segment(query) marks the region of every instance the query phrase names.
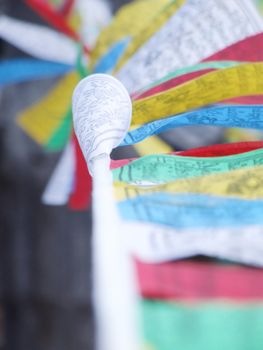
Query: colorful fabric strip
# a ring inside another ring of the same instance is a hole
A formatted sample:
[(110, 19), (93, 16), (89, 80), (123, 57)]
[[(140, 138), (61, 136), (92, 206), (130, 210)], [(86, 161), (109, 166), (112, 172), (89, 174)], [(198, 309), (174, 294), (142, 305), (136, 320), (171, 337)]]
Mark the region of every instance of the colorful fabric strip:
[(153, 349), (164, 350), (173, 350), (177, 349), (190, 350), (219, 350), (224, 349), (239, 350), (243, 349), (256, 350), (262, 350), (263, 346), (263, 303), (240, 304), (236, 303), (216, 303), (180, 304), (167, 303), (156, 301), (143, 301), (141, 305), (142, 307), (142, 314), (145, 336), (145, 340), (152, 345)]
[[(174, 154), (184, 156), (202, 157), (225, 156), (251, 151), (259, 148), (263, 148), (263, 141), (255, 141), (253, 142), (243, 142), (228, 144), (222, 144), (209, 146), (178, 152), (174, 152)], [(91, 193), (89, 189), (89, 175), (86, 163), (81, 152), (77, 153), (77, 159), (76, 157), (77, 167), (75, 181), (75, 186), (72, 193), (72, 198), (75, 198), (70, 200), (70, 205), (72, 209), (79, 210), (85, 210), (90, 200)], [(136, 159), (132, 159), (112, 160), (111, 165), (111, 169), (119, 168), (128, 164)], [(83, 186), (78, 182), (82, 183), (83, 181)]]
[(76, 48), (74, 42), (64, 35), (44, 26), (42, 26), (22, 21), (4, 15), (0, 15), (0, 38), (4, 40), (30, 55), (42, 60), (52, 61), (71, 65), (75, 65), (76, 55)]
[(194, 125), (205, 125), (225, 127), (233, 127), (246, 128), (263, 129), (263, 105), (213, 105), (215, 106), (210, 106), (197, 110), (188, 112), (163, 119), (153, 121), (131, 131), (129, 131), (121, 145), (124, 146), (133, 144), (139, 142), (152, 135), (155, 135), (173, 128)]
[(132, 125), (140, 125), (152, 121), (157, 120), (174, 115), (182, 113), (211, 104), (228, 99), (242, 96), (259, 95), (263, 94), (262, 78), (263, 74), (263, 63), (253, 63), (251, 64), (244, 64), (222, 70), (212, 72), (177, 87), (141, 100), (134, 101), (133, 106), (133, 114)]
[(129, 38), (126, 38), (122, 40), (113, 45), (105, 55), (98, 61), (93, 69), (94, 73), (104, 73), (112, 71), (128, 44), (130, 40)]
[[(76, 31), (72, 29), (63, 16), (58, 12), (54, 11), (50, 5), (42, 1), (36, 0), (25, 0), (26, 4), (32, 8), (34, 10), (49, 23), (55, 28), (59, 31), (63, 33), (71, 38), (76, 41), (79, 42), (81, 41), (79, 35)], [(71, 6), (70, 3), (69, 6)], [(87, 51), (89, 51), (88, 48)]]
[(262, 213), (263, 207), (263, 200), (245, 200), (212, 196), (187, 194), (183, 195), (176, 195), (161, 193), (157, 193), (152, 195), (141, 196), (119, 203), (118, 207), (122, 218), (126, 221), (130, 221), (147, 222), (161, 225), (165, 225), (177, 229), (183, 229), (207, 227), (221, 228), (222, 227), (238, 227), (246, 225), (263, 225), (263, 217)]
[(175, 72), (169, 74), (163, 78), (155, 82), (155, 83), (144, 88), (145, 92), (153, 87), (161, 84), (166, 81), (181, 75), (189, 73), (189, 69), (193, 71), (210, 68), (218, 69), (222, 68), (226, 68), (225, 63), (236, 62), (258, 62), (263, 61), (263, 32), (255, 35), (250, 36), (234, 44), (227, 47), (213, 55), (205, 59), (200, 63), (196, 65), (176, 70)]
[(19, 83), (24, 81), (35, 80), (39, 79), (46, 78), (63, 75), (69, 72), (73, 67), (69, 65), (53, 62), (44, 61), (31, 59), (14, 59), (10, 60), (0, 61), (0, 85), (2, 86), (10, 84)]
[(122, 224), (125, 226), (123, 230), (129, 243), (130, 250), (133, 256), (144, 262), (151, 263), (160, 263), (193, 257), (203, 255), (203, 256), (212, 257), (254, 266), (263, 267), (263, 226), (254, 225), (233, 227), (210, 227), (175, 229), (171, 227), (154, 223), (147, 222), (130, 221)]
[(223, 173), (235, 169), (247, 168), (263, 164), (263, 149), (259, 149), (250, 152), (222, 157), (188, 157), (181, 156), (160, 154), (142, 157), (124, 166), (113, 171), (114, 180), (130, 183), (144, 185), (163, 183), (170, 182), (179, 179), (193, 178), (196, 177), (211, 174)]
[(224, 173), (214, 174), (182, 179), (155, 186), (136, 186), (121, 182), (117, 182), (114, 184), (116, 199), (120, 201), (124, 199), (131, 198), (141, 195), (149, 195), (155, 193), (166, 193), (170, 194), (181, 193), (205, 194), (223, 196), (240, 198), (245, 199), (263, 199), (263, 166), (254, 166), (252, 167), (232, 170)]
[(74, 187), (70, 196), (69, 201), (69, 207), (74, 210), (79, 210), (86, 209), (90, 206), (91, 202), (92, 179), (88, 171), (85, 159), (84, 158), (77, 139), (74, 133), (73, 140), (74, 148), (76, 164), (75, 173), (75, 178)]
[(136, 268), (139, 282), (140, 294), (145, 298), (149, 298), (173, 300), (177, 299), (193, 301), (197, 301), (220, 298), (241, 301), (263, 300), (263, 269), (233, 265), (222, 265), (217, 263), (192, 261), (181, 261), (159, 264), (149, 264), (136, 260)]

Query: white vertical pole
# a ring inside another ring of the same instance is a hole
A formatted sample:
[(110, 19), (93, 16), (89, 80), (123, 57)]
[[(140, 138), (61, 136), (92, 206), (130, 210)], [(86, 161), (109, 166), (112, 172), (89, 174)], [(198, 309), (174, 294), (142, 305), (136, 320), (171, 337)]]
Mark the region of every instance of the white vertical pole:
[(136, 311), (138, 307), (136, 281), (131, 257), (126, 242), (125, 232), (113, 196), (113, 181), (110, 169), (110, 153), (113, 147), (117, 146), (125, 136), (131, 120), (131, 103), (129, 95), (121, 83), (111, 76), (98, 74), (85, 78), (76, 88), (73, 97), (73, 111), (74, 127), (90, 171), (93, 177), (93, 237), (92, 242), (94, 301), (97, 335), (97, 350), (139, 350), (138, 323)]

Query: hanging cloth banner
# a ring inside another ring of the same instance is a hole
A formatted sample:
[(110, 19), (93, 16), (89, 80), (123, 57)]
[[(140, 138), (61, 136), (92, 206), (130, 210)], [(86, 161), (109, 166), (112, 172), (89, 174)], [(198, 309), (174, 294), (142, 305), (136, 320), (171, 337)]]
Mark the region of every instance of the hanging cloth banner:
[[(158, 32), (163, 25), (168, 21), (171, 16), (173, 16), (186, 1), (187, 0), (171, 0), (166, 2), (166, 6), (163, 6), (147, 24), (145, 23), (145, 19), (143, 19), (144, 23), (144, 27), (138, 32), (136, 34), (131, 41), (124, 54), (121, 58), (116, 67), (115, 71), (118, 71), (127, 61), (134, 54), (157, 32)], [(148, 8), (152, 7), (152, 1), (150, 5), (148, 0)]]
[(75, 159), (76, 163), (74, 187), (69, 199), (69, 207), (74, 210), (79, 210), (86, 209), (90, 206), (91, 202), (92, 183), (92, 179), (88, 171), (86, 162), (83, 155), (76, 137), (74, 133), (73, 141), (74, 143)]
[[(172, 79), (180, 76), (189, 73), (203, 69), (216, 69), (227, 68), (230, 64), (235, 65), (235, 63), (248, 62), (258, 62), (263, 61), (263, 33), (260, 33), (249, 37), (234, 44), (229, 46), (213, 55), (205, 59), (200, 63), (193, 66), (184, 67), (173, 72), (146, 87), (142, 91), (135, 94), (136, 96), (141, 95), (140, 98), (148, 96), (146, 94), (150, 95), (148, 91), (157, 86)], [(167, 88), (171, 88), (172, 86), (167, 86)], [(160, 88), (159, 92), (162, 90)]]
[(44, 145), (48, 145), (54, 133), (61, 125), (68, 118), (65, 118), (70, 112), (68, 104), (71, 99), (72, 93), (79, 79), (79, 75), (75, 72), (70, 73), (62, 79), (60, 81), (53, 90), (48, 93), (37, 105), (34, 105), (25, 110), (19, 117), (17, 121), (20, 127), (26, 131), (37, 143)]
[(48, 141), (44, 146), (47, 151), (51, 152), (55, 152), (63, 150), (69, 139), (72, 132), (72, 114), (71, 105), (70, 107), (66, 113), (63, 117), (58, 127), (54, 129), (54, 132), (49, 131), (50, 135)]
[[(169, 153), (175, 155), (179, 156), (192, 157), (219, 157), (230, 156), (235, 154), (239, 154), (256, 150), (257, 149), (263, 148), (263, 141), (250, 141), (246, 142), (238, 142), (222, 144), (217, 144), (206, 146), (191, 149), (182, 151), (176, 151)], [(129, 159), (111, 160), (111, 169), (113, 170), (124, 166), (129, 164), (135, 160), (138, 160), (138, 158), (127, 158)]]
[(133, 100), (137, 100), (151, 96), (155, 94), (163, 92), (169, 89), (174, 88), (178, 86), (191, 80), (195, 79), (215, 70), (220, 69), (228, 68), (237, 66), (241, 62), (231, 61), (217, 61), (213, 62), (202, 63), (194, 66), (187, 67), (179, 70), (175, 72), (170, 74), (159, 81), (155, 84), (150, 89), (144, 90), (133, 96)]
[(129, 131), (121, 145), (123, 146), (130, 145), (137, 143), (152, 135), (156, 135), (162, 132), (178, 127), (197, 125), (205, 125), (225, 127), (249, 128), (263, 130), (263, 105), (214, 105), (190, 112), (185, 113), (171, 117), (154, 121), (143, 125), (136, 129)]
[(229, 302), (206, 302), (194, 304), (178, 303), (170, 303), (166, 302), (145, 300), (141, 302), (143, 327), (145, 336), (145, 341), (152, 346), (152, 349), (165, 350), (185, 349), (186, 350), (213, 350), (224, 349), (239, 350), (243, 349), (256, 350), (262, 350), (263, 346), (263, 304), (261, 300), (256, 303), (250, 303), (246, 304)]
[(162, 93), (157, 94), (144, 99), (133, 102), (133, 112), (132, 125), (139, 125), (170, 116), (185, 112), (189, 110), (201, 107), (235, 97), (263, 94), (263, 87), (262, 83), (263, 71), (263, 63), (252, 63), (250, 64), (243, 64), (230, 68), (209, 73), (201, 77), (184, 84), (176, 88), (170, 89)]
[(60, 14), (65, 18), (67, 18), (70, 14), (74, 7), (75, 0), (64, 0), (60, 6), (56, 8), (56, 11)]
[(147, 263), (161, 263), (193, 257), (201, 255), (214, 258), (225, 259), (237, 263), (246, 264), (263, 268), (263, 251), (262, 247), (263, 241), (263, 225), (258, 226), (254, 225), (234, 227), (209, 227), (176, 229), (171, 227), (154, 223), (147, 223), (131, 222), (126, 224), (125, 230), (129, 244), (131, 252), (135, 258)]
[(32, 56), (42, 60), (52, 61), (66, 64), (74, 66), (76, 59), (76, 48), (74, 42), (66, 37), (66, 36), (46, 27), (21, 21), (1, 14), (0, 19), (0, 38), (6, 41), (21, 50)]
[(232, 155), (236, 154), (240, 154), (245, 152), (249, 152), (260, 148), (263, 148), (263, 141), (250, 141), (246, 142), (237, 142), (222, 144), (216, 144), (203, 147), (200, 147), (179, 152), (174, 153), (178, 155), (197, 157), (220, 157)]
[(130, 39), (129, 38), (125, 38), (119, 41), (110, 48), (107, 53), (100, 58), (96, 63), (93, 69), (94, 73), (110, 73), (114, 67), (115, 67), (116, 63), (123, 53), (128, 44)]
[[(60, 13), (56, 11), (47, 3), (40, 0), (25, 0), (26, 4), (32, 8), (34, 10), (50, 24), (56, 29), (61, 32), (78, 42), (82, 41), (78, 33), (69, 25), (65, 19)], [(73, 4), (68, 3), (67, 7), (63, 8), (67, 11), (71, 8)]]
[[(214, 145), (178, 152), (172, 152), (176, 155), (184, 156), (201, 157), (229, 156), (229, 155), (252, 151), (259, 148), (263, 148), (263, 141), (255, 141), (253, 142), (244, 142), (229, 144), (224, 144)], [(89, 174), (87, 168), (86, 163), (81, 153), (77, 152), (77, 157), (76, 159), (77, 165), (75, 181), (75, 185), (72, 194), (71, 193), (70, 207), (75, 210), (83, 210), (87, 209), (87, 205), (90, 201), (91, 193), (89, 189), (89, 180), (88, 182)], [(115, 169), (120, 168), (130, 163), (136, 159), (132, 159), (112, 160), (111, 165), (111, 169)], [(119, 176), (117, 175), (122, 173), (122, 169), (119, 169), (114, 176)], [(67, 170), (65, 168), (65, 173)]]
[[(182, 75), (180, 75), (167, 81), (165, 81), (159, 85), (155, 86), (150, 89), (137, 94), (133, 95), (133, 100), (140, 100), (144, 98), (152, 96), (159, 93), (165, 93), (167, 90), (178, 87), (183, 84), (192, 81), (209, 73), (215, 70), (217, 68), (210, 68), (206, 69), (201, 69)], [(223, 100), (220, 102), (226, 104), (263, 104), (263, 95), (260, 94), (259, 96), (247, 96), (239, 97)], [(242, 63), (232, 62), (222, 62), (221, 67), (216, 62), (212, 62), (207, 64), (201, 64), (194, 67), (189, 67), (189, 72), (191, 69), (195, 69), (195, 67), (208, 66), (214, 67), (218, 66), (217, 70), (230, 67), (234, 67)], [(225, 67), (222, 66), (225, 65)]]
[(263, 200), (255, 200), (251, 201), (245, 200), (221, 197), (211, 197), (203, 195), (197, 195), (187, 194), (183, 195), (177, 194), (157, 193), (152, 195), (142, 196), (138, 196), (129, 200), (120, 203), (119, 208), (122, 218), (126, 221), (130, 221), (147, 222), (171, 227), (180, 230), (184, 229), (207, 228), (215, 228), (238, 227), (252, 225), (261, 225), (263, 228), (263, 216), (261, 215), (263, 206)]
[(13, 59), (11, 60), (6, 60), (0, 61), (0, 85), (3, 86), (22, 82), (32, 80), (54, 77), (66, 74), (74, 68), (69, 65), (53, 62), (44, 61), (32, 59)]
[[(94, 65), (93, 70), (95, 73), (106, 72), (111, 73), (113, 69), (116, 70), (116, 66), (119, 61), (121, 65), (132, 53), (132, 51), (138, 49), (158, 28), (162, 23), (178, 9), (185, 0), (179, 0), (175, 1), (171, 1), (168, 5), (164, 7), (160, 14), (156, 12), (156, 15), (154, 19), (152, 19), (150, 25), (148, 25), (140, 31), (138, 35), (133, 38), (131, 36), (132, 33), (128, 36), (121, 39), (113, 44), (104, 55), (101, 56)], [(155, 5), (151, 2), (150, 6), (153, 11), (152, 5)], [(165, 3), (165, 1), (168, 2), (167, 0), (163, 0), (163, 7)], [(122, 55), (125, 51), (125, 56)], [(145, 17), (143, 21), (145, 24)], [(94, 50), (96, 51), (96, 46)], [(131, 5), (134, 6), (135, 4)], [(141, 3), (142, 6), (142, 0)]]
[(171, 193), (169, 194), (178, 193), (197, 193), (225, 196), (229, 196), (247, 199), (263, 199), (263, 166), (255, 166), (255, 167), (232, 170), (225, 173), (214, 174), (198, 177), (186, 179), (180, 179), (166, 184), (155, 186), (151, 186), (148, 188), (145, 186), (134, 186), (120, 182), (116, 182), (114, 186), (116, 194), (116, 199), (120, 201), (126, 199), (135, 197), (139, 195), (145, 195), (158, 192)]
[(223, 0), (219, 2), (216, 0), (191, 0), (179, 9), (167, 22), (141, 49), (136, 52), (116, 74), (117, 78), (124, 84), (130, 93), (137, 91), (178, 69), (188, 66), (195, 65), (204, 59), (233, 44), (252, 35), (257, 34), (263, 31), (263, 20), (250, 1), (244, 0)]
[(74, 175), (74, 170), (75, 166), (74, 164), (75, 160), (73, 146), (71, 141), (66, 147), (62, 154), (58, 164), (55, 169), (48, 183), (42, 196), (42, 203), (49, 205), (64, 205), (67, 203), (69, 195), (72, 190)]
[[(249, 37), (239, 41), (236, 43), (227, 47), (224, 49), (203, 60), (203, 62), (210, 61), (228, 60), (235, 61), (248, 61), (255, 62), (263, 60), (262, 55), (262, 50), (258, 50), (259, 45), (261, 45), (263, 38), (263, 33), (258, 33), (260, 34), (253, 35)], [(116, 68), (117, 72), (126, 61), (126, 60), (132, 56), (136, 52), (138, 48), (135, 43), (135, 38), (133, 40), (118, 64)], [(137, 49), (132, 49), (132, 46)], [(140, 37), (141, 35), (144, 33), (140, 33)], [(150, 35), (148, 39), (152, 36)]]
[(257, 62), (263, 60), (263, 45), (262, 47), (263, 39), (263, 33), (259, 33), (254, 35), (250, 36), (231, 45), (220, 51), (219, 51), (212, 55), (204, 59), (202, 62), (225, 60), (236, 61), (244, 61)]
[(263, 164), (263, 149), (256, 150), (236, 155), (232, 155), (224, 157), (187, 157), (181, 156), (160, 154), (145, 156), (133, 161), (127, 165), (113, 171), (114, 180), (130, 183), (147, 184), (154, 184), (170, 182), (178, 179), (189, 178), (211, 174), (223, 173), (233, 169), (247, 168)]
[[(117, 13), (113, 19), (111, 24), (102, 31), (98, 38), (96, 45), (92, 51), (91, 56), (91, 69), (95, 64), (102, 56), (106, 54), (110, 47), (120, 41), (128, 37), (132, 37), (141, 32), (153, 19), (159, 13), (162, 8), (168, 4), (170, 0), (150, 0), (150, 5), (148, 0), (138, 0), (122, 7)], [(136, 17), (136, 21), (134, 20)]]
[(79, 32), (84, 43), (85, 43), (92, 49), (90, 53), (92, 53), (97, 40), (100, 34), (104, 28), (106, 28), (113, 19), (112, 16), (112, 9), (109, 2), (104, 0), (76, 0), (75, 3), (75, 8), (76, 16), (79, 22)]
[(152, 299), (156, 299), (194, 301), (203, 301), (220, 298), (220, 299), (238, 301), (252, 301), (263, 300), (263, 270), (254, 268), (234, 265), (223, 265), (216, 263), (193, 261), (180, 261), (161, 264), (149, 264), (136, 260), (136, 266), (139, 283), (140, 293), (144, 298)]
[(251, 104), (251, 105), (255, 104), (262, 105), (263, 103), (263, 96), (261, 93), (260, 95), (250, 96), (246, 96), (234, 98), (228, 99), (223, 101), (222, 103), (227, 104)]

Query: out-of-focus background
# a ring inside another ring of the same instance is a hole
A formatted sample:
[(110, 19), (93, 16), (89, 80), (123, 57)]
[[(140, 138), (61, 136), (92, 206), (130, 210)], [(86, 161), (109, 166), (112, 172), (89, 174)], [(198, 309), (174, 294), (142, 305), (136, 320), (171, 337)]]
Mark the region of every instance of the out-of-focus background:
[[(94, 344), (91, 299), (91, 291), (90, 236), (91, 220), (89, 212), (73, 212), (65, 207), (50, 207), (42, 205), (40, 199), (44, 188), (58, 160), (59, 153), (48, 154), (28, 137), (14, 122), (20, 111), (42, 96), (56, 83), (58, 79), (46, 79), (42, 80), (17, 84), (0, 90), (0, 235), (0, 349), (17, 350), (93, 350)], [(0, 11), (13, 17), (48, 26), (43, 20), (26, 6), (22, 0), (0, 0)], [(0, 40), (0, 58), (26, 57), (24, 53)], [(114, 13), (125, 0), (110, 0), (109, 5)]]

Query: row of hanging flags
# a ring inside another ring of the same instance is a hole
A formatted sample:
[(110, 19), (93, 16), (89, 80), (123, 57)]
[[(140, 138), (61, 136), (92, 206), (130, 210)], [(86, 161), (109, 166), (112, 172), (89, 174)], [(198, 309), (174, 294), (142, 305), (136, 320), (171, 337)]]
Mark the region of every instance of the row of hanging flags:
[[(263, 1), (237, 0), (137, 0), (123, 7), (100, 34), (92, 50), (85, 35), (89, 27), (82, 10), (83, 1), (61, 1), (28, 0), (24, 1), (49, 23), (54, 29), (0, 15), (0, 37), (29, 54), (33, 58), (0, 61), (0, 83), (2, 87), (27, 81), (58, 77), (58, 82), (48, 93), (18, 116), (17, 123), (28, 135), (49, 152), (64, 151), (41, 199), (48, 205), (67, 205), (74, 210), (84, 210), (89, 207), (92, 182), (85, 161), (72, 128), (71, 101), (72, 92), (79, 80), (91, 73), (111, 73), (122, 82), (130, 93), (133, 103), (132, 125), (121, 146), (132, 146), (144, 153), (146, 147), (148, 155), (132, 159), (112, 160), (115, 197), (120, 214), (124, 221), (135, 226), (130, 242), (134, 252), (140, 296), (140, 310), (143, 327), (144, 342), (150, 350), (201, 349), (262, 350), (263, 346), (263, 145), (262, 136), (263, 116)], [(226, 128), (226, 143), (178, 152), (174, 152), (157, 137), (159, 133), (174, 128), (195, 125), (208, 125)], [(104, 18), (97, 21), (98, 28), (106, 23), (109, 17), (104, 7)], [(97, 0), (84, 2), (93, 6), (105, 6)]]

